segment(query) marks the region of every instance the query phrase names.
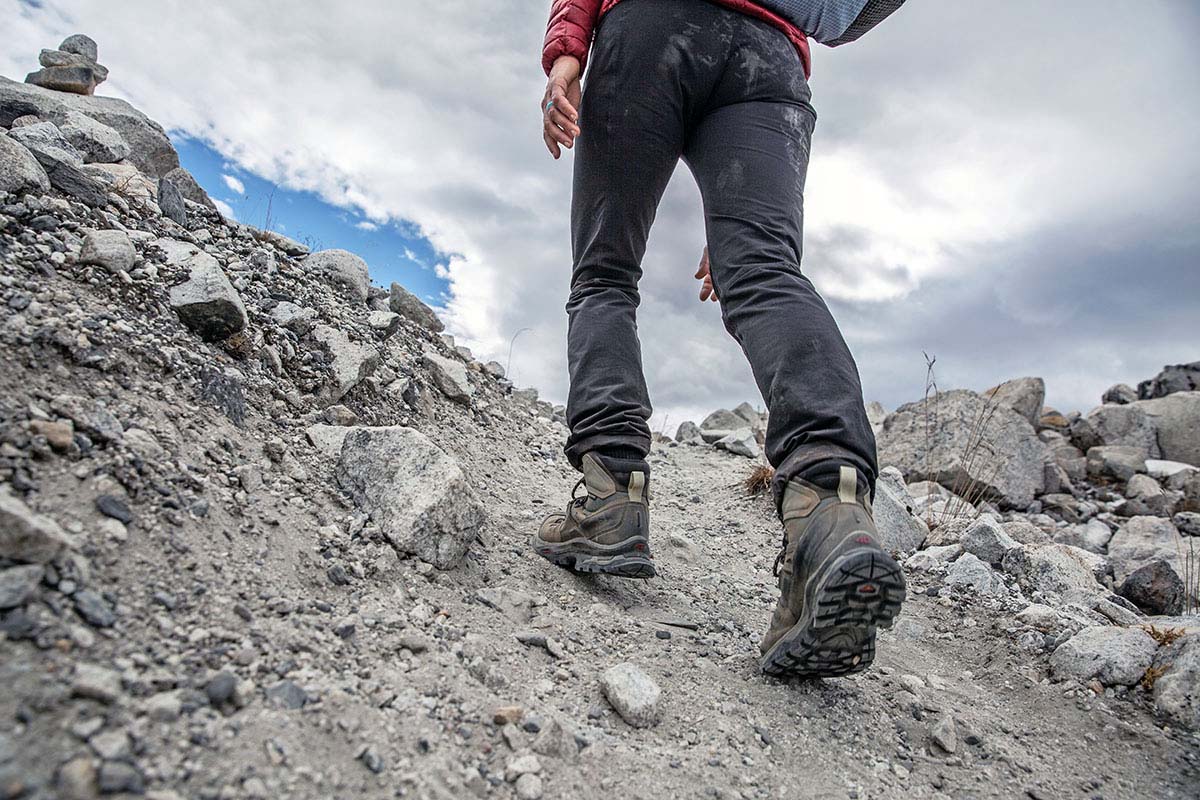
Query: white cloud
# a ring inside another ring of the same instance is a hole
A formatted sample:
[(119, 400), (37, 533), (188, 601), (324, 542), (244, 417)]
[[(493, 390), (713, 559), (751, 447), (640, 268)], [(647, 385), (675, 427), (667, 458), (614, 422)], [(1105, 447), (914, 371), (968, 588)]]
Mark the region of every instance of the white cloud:
[(379, 230), (379, 225), (369, 220), (362, 220), (354, 224), (355, 228), (369, 232), (373, 232)]
[[(1049, 231), (1070, 231), (1079, 252), (1101, 254), (1105, 246), (1145, 235), (1145, 219), (1170, 226), (1193, 210), (1197, 157), (1189, 138), (1198, 125), (1200, 58), (1190, 35), (1197, 16), (1177, 5), (1140, 8), (1137, 37), (1129, 38), (1117, 3), (1065, 2), (1050, 5), (1026, 2), (910, 4), (860, 43), (834, 50), (815, 48), (814, 101), (819, 117), (808, 184), (806, 270), (840, 311), (869, 393), (892, 404), (921, 394), (898, 376), (896, 362), (910, 358), (920, 373), (920, 350), (952, 346), (961, 336), (934, 332), (941, 310), (930, 293), (945, 282), (995, 288), (1000, 299), (1015, 281), (1040, 283), (1042, 292), (1020, 295), (1034, 317), (1063, 282), (1056, 263), (1009, 264), (992, 257)], [(442, 252), (454, 254), (437, 270), (452, 282), (445, 313), (450, 329), (480, 356), (504, 358), (511, 333), (528, 326), (513, 356), (514, 372), (555, 400), (565, 396), (565, 302), (570, 269), (570, 157), (554, 163), (542, 149), (538, 103), (543, 87), (539, 53), (546, 2), (405, 4), (360, 0), (353, 14), (331, 14), (324, 4), (293, 2), (171, 4), (168, 11), (150, 0), (53, 2), (37, 12), (14, 0), (0, 0), (0, 17), (11, 23), (0, 45), (0, 73), (19, 76), (35, 64), (37, 51), (80, 29), (94, 35), (112, 75), (100, 92), (124, 96), (164, 124), (210, 141), (240, 170), (320, 195), (377, 221), (408, 219)], [(703, 243), (699, 196), (683, 168), (668, 187), (646, 257), (640, 329), (652, 396), (674, 424), (698, 408), (758, 399), (740, 351), (723, 330), (716, 307), (696, 303), (690, 274)], [(1081, 405), (1110, 382), (1147, 377), (1160, 363), (1188, 358), (1166, 335), (1126, 341), (1148, 327), (1146, 318), (1072, 318), (1052, 346), (1032, 348), (1019, 359), (1000, 341), (982, 342), (977, 356), (957, 365), (960, 381), (982, 387), (1005, 377), (1001, 368), (1044, 373), (1050, 383), (1097, 347), (1123, 347), (1123, 363), (1067, 380), (1070, 404)], [(866, 302), (884, 302), (890, 315), (886, 330)], [(1121, 42), (1119, 57), (1095, 43)]]
[(238, 195), (245, 195), (245, 187), (243, 182), (234, 176), (227, 174), (222, 174), (222, 179), (228, 188)]

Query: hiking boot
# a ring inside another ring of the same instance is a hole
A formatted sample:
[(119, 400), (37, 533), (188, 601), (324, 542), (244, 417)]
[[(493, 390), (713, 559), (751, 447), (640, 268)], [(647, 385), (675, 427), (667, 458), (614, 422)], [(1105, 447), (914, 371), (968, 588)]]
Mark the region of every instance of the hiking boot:
[(792, 479), (785, 488), (780, 509), (785, 529), (784, 547), (774, 566), (781, 594), (768, 631), (760, 646), (762, 671), (776, 676), (822, 677), (848, 674), (864, 670), (874, 658), (876, 626), (890, 627), (905, 598), (905, 583), (900, 566), (878, 545), (876, 529), (866, 492), (857, 493), (857, 472), (849, 466), (840, 467), (838, 491), (827, 490), (799, 479)]
[[(611, 459), (612, 470), (592, 452), (582, 457), (583, 476), (574, 489), (585, 486), (588, 494), (572, 498), (565, 513), (549, 514), (532, 540), (538, 554), (555, 564), (578, 572), (610, 574), (633, 578), (650, 578), (656, 575), (649, 544), (649, 489), (647, 473), (639, 469), (620, 472), (621, 460)], [(631, 462), (644, 467), (645, 462)]]

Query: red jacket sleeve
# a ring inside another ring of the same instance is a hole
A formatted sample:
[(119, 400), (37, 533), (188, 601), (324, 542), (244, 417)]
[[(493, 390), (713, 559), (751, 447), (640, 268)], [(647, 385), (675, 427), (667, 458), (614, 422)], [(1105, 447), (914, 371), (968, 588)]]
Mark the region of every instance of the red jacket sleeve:
[(582, 66), (586, 65), (586, 61), (597, 19), (601, 8), (602, 0), (553, 0), (542, 55), (542, 64), (544, 70), (548, 75), (555, 60), (563, 55), (571, 55), (579, 59)]

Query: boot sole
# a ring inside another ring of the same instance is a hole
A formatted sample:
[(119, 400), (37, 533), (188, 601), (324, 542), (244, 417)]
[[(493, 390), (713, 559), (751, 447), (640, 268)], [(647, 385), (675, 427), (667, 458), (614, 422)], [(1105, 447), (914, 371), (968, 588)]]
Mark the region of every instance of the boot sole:
[(761, 668), (765, 674), (782, 677), (791, 676), (805, 678), (841, 676), (863, 671), (874, 661), (876, 627), (890, 628), (900, 611), (906, 592), (902, 570), (895, 560), (879, 549), (863, 548), (843, 555), (826, 571), (805, 614), (761, 659)]
[[(605, 574), (628, 578), (643, 579), (654, 578), (657, 573), (649, 552), (649, 543), (643, 538), (639, 537), (610, 546), (591, 544), (583, 546), (570, 542), (558, 544), (543, 542), (535, 535), (533, 541), (535, 552), (557, 566), (579, 573)], [(642, 548), (641, 552), (627, 552), (633, 548)]]

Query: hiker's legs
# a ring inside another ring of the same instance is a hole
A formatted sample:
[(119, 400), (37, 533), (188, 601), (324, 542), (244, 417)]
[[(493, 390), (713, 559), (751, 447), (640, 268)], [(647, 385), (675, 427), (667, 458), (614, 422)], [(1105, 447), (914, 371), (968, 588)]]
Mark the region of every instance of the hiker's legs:
[[(877, 472), (874, 436), (865, 412), (856, 364), (827, 306), (800, 268), (804, 186), (814, 114), (808, 103), (808, 86), (791, 78), (747, 91), (766, 97), (712, 108), (689, 138), (684, 157), (695, 175), (704, 200), (711, 272), (727, 330), (743, 348), (770, 414), (766, 440), (767, 458), (776, 469), (776, 498), (791, 477), (837, 476), (838, 463), (851, 464), (872, 487)], [(731, 65), (725, 73), (736, 80), (739, 72)]]
[(649, 418), (651, 409), (644, 378), (636, 322), (640, 266), (657, 206), (682, 151), (688, 89), (699, 81), (707, 31), (694, 32), (701, 41), (672, 44), (686, 24), (685, 12), (713, 13), (702, 4), (632, 2), (620, 5), (604, 17), (596, 38), (582, 98), (579, 138), (576, 145), (571, 215), (574, 265), (569, 302), (568, 357), (570, 384), (566, 416), (571, 431), (565, 451), (577, 469), (585, 452), (598, 449), (616, 450), (626, 457), (643, 458), (650, 448)]

